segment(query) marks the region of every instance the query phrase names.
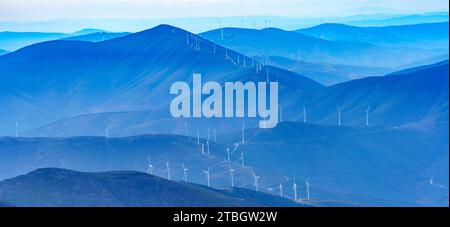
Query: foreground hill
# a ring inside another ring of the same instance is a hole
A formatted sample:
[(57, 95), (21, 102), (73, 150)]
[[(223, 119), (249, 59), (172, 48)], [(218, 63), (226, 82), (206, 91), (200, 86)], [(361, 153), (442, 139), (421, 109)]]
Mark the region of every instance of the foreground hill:
[(48, 168), (36, 170), (30, 173), (0, 182), (0, 201), (7, 206), (61, 206), (65, 207), (88, 206), (133, 206), (160, 207), (164, 206), (183, 207), (234, 206), (300, 206), (291, 200), (262, 193), (237, 188), (220, 190), (193, 184), (171, 181), (143, 173), (130, 171), (120, 171), (96, 173), (85, 173), (62, 169)]

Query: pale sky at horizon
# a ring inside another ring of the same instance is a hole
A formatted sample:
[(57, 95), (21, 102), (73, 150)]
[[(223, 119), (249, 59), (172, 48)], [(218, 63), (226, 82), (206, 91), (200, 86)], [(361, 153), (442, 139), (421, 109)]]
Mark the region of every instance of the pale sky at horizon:
[(68, 0), (64, 1), (58, 0), (38, 0), (34, 1), (18, 0), (0, 0), (0, 21), (16, 21), (20, 22), (46, 20), (65, 19), (126, 19), (159, 18), (207, 17), (244, 16), (259, 15), (272, 16), (305, 17), (345, 16), (359, 14), (366, 14), (384, 12), (398, 13), (403, 12), (417, 12), (448, 11), (449, 5), (448, 0), (401, 0), (397, 1), (387, 0)]

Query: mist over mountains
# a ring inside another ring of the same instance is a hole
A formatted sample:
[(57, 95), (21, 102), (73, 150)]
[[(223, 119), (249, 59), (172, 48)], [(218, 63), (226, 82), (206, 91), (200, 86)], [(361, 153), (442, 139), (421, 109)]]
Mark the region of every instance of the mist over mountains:
[[(386, 24), (401, 24), (394, 26), (361, 27), (362, 25), (325, 24), (293, 31), (276, 28), (255, 29), (226, 27), (202, 33), (198, 35), (171, 25), (161, 25), (135, 33), (117, 33), (94, 29), (86, 29), (69, 36), (65, 33), (32, 34), (0, 33), (8, 45), (26, 45), (18, 50), (0, 55), (0, 158), (0, 204), (14, 206), (295, 206), (292, 184), (298, 185), (300, 200), (308, 205), (319, 206), (335, 205), (374, 206), (442, 206), (448, 204), (448, 98), (448, 22), (440, 22), (441, 14), (424, 15), (430, 23), (402, 24), (421, 19), (416, 17), (382, 18)], [(280, 123), (273, 129), (258, 129), (258, 118), (173, 118), (169, 111), (169, 103), (175, 97), (168, 92), (174, 82), (182, 81), (192, 85), (192, 73), (201, 73), (203, 82), (214, 81), (220, 84), (229, 81), (279, 83)], [(177, 182), (183, 180), (183, 165), (189, 167), (189, 183)], [(211, 170), (211, 188), (207, 188), (204, 171)], [(310, 200), (306, 199), (306, 179), (312, 182)], [(234, 188), (230, 188), (230, 168), (234, 169)], [(152, 175), (141, 173), (147, 171), (150, 161), (155, 169)], [(255, 192), (255, 175), (259, 176), (260, 192)], [(285, 189), (282, 199), (279, 190), (280, 185)], [(232, 152), (228, 161), (227, 148)], [(37, 184), (43, 190), (34, 190)]]

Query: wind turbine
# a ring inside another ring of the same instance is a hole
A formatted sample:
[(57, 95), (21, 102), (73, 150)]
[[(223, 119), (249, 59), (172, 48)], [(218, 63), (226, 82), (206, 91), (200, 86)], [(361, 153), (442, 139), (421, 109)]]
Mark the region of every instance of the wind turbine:
[(366, 110), (366, 126), (369, 126), (369, 113), (371, 106), (369, 105)]
[(341, 110), (338, 104), (337, 108), (338, 114), (338, 126), (341, 126)]
[(151, 162), (150, 157), (148, 157), (148, 164), (147, 173), (150, 175), (154, 174), (153, 173), (153, 168), (154, 168)]
[(19, 136), (18, 127), (19, 129), (19, 123), (16, 119), (15, 124), (15, 137), (18, 138)]
[(295, 202), (299, 201), (297, 199), (297, 187), (295, 177), (294, 178), (293, 190), (294, 192), (294, 198)]
[(167, 179), (170, 180), (170, 166), (168, 161), (166, 162), (167, 174)]
[(310, 192), (309, 188), (311, 185), (309, 181), (309, 179), (305, 181), (307, 193), (307, 200), (310, 200)]
[(182, 164), (183, 170), (183, 181), (186, 182), (187, 182), (187, 172), (189, 169), (190, 168), (186, 168), (184, 164), (185, 163)]
[(206, 141), (207, 149), (207, 153), (209, 156), (210, 152), (210, 149), (209, 140)]
[(240, 161), (241, 159), (241, 166), (244, 167), (245, 167), (244, 151), (241, 150), (240, 154), (241, 153)]
[(187, 138), (188, 134), (188, 125), (186, 121), (184, 125), (185, 127), (185, 135)]
[(230, 150), (227, 146), (227, 150), (226, 148), (227, 152), (227, 161), (230, 162)]
[(281, 184), (279, 184), (280, 197), (283, 197), (283, 185)]
[(196, 133), (197, 131), (197, 144), (199, 145), (200, 144), (200, 140), (199, 129), (197, 129)]
[(210, 187), (210, 167), (207, 167), (209, 168), (205, 171), (202, 171), (206, 174), (207, 180), (207, 186)]
[(229, 169), (230, 179), (232, 189), (234, 186), (234, 172), (235, 170), (230, 167), (232, 166), (229, 166)]
[(109, 137), (109, 121), (107, 120), (105, 120), (105, 136), (106, 138)]
[(259, 191), (259, 180), (260, 176), (257, 176), (255, 172), (253, 170), (254, 182), (255, 190), (258, 191)]
[(199, 144), (201, 145), (201, 151), (203, 155), (205, 154), (204, 149), (204, 144), (203, 143)]

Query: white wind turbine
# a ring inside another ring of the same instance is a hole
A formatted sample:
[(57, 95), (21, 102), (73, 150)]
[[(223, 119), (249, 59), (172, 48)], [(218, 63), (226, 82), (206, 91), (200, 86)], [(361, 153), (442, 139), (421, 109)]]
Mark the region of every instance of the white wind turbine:
[(369, 113), (371, 106), (369, 105), (366, 110), (366, 126), (369, 126)]
[(201, 145), (201, 151), (204, 156), (205, 154), (204, 147), (204, 143), (199, 144)]
[(310, 200), (310, 189), (311, 183), (310, 185), (309, 179), (305, 181), (307, 194), (307, 200)]
[(227, 150), (226, 148), (227, 152), (227, 161), (230, 162), (230, 150), (227, 146)]
[(105, 136), (106, 138), (109, 137), (109, 121), (107, 120), (105, 120)]
[(210, 187), (210, 167), (208, 167), (208, 168), (206, 171), (202, 171), (206, 174), (207, 182), (207, 186)]
[(151, 162), (150, 155), (148, 158), (148, 165), (147, 172), (150, 176), (151, 175), (153, 174), (153, 170), (154, 168)]
[(199, 146), (200, 142), (200, 139), (199, 130), (198, 128), (196, 132), (197, 134), (197, 143)]
[(170, 166), (168, 161), (166, 162), (167, 174), (167, 179), (170, 180), (171, 179), (170, 176)]
[(229, 172), (231, 185), (232, 189), (234, 186), (234, 172), (235, 170), (230, 167), (232, 166), (229, 166)]
[(341, 110), (338, 104), (337, 108), (338, 114), (338, 126), (341, 126)]
[(258, 191), (259, 191), (259, 180), (260, 176), (257, 176), (255, 172), (253, 170), (252, 174), (253, 172), (254, 182), (255, 190)]
[(297, 194), (297, 187), (295, 177), (294, 178), (293, 190), (294, 192), (294, 199), (296, 203), (298, 201)]
[(187, 173), (189, 169), (190, 168), (186, 168), (184, 163), (182, 164), (183, 172), (183, 181), (186, 182), (187, 182)]
[(19, 129), (18, 131), (19, 125), (19, 123), (16, 119), (15, 124), (15, 137), (18, 138), (19, 136), (19, 131), (18, 133)]
[(210, 149), (209, 140), (206, 141), (207, 149), (207, 154), (210, 155)]
[(244, 153), (245, 152), (241, 150), (240, 154), (241, 154), (240, 158), (241, 162), (241, 166), (244, 167), (245, 167), (245, 161), (244, 157), (245, 159)]
[(283, 194), (283, 185), (281, 184), (279, 184), (280, 197), (281, 197), (285, 196)]

